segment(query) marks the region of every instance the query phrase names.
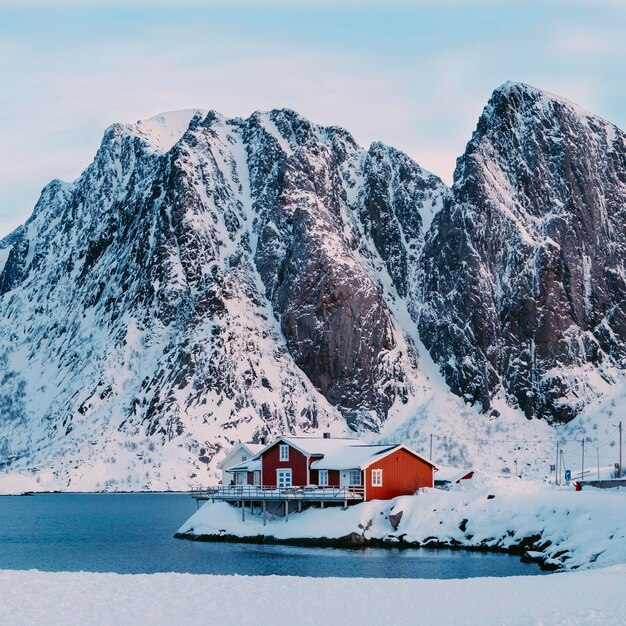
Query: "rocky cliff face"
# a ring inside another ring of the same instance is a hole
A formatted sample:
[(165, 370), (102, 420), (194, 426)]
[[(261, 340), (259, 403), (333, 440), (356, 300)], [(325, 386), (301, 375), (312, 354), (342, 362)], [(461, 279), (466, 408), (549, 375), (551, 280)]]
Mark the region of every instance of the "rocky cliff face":
[(72, 455), (77, 467), (65, 469), (68, 481), (76, 481), (77, 468), (90, 454), (90, 445), (111, 462), (121, 443), (139, 451), (124, 470), (133, 478), (145, 466), (147, 484), (158, 479), (160, 452), (173, 446), (191, 457), (188, 479), (214, 465), (213, 457), (233, 442), (281, 432), (307, 432), (320, 428), (378, 430), (389, 415), (412, 400), (419, 375), (415, 348), (391, 313), (387, 300), (409, 288), (411, 263), (423, 244), (424, 224), (440, 206), (446, 187), (400, 152), (378, 144), (364, 151), (344, 129), (317, 127), (290, 110), (280, 110), (229, 120), (214, 112), (193, 111), (170, 114), (129, 126), (116, 125), (108, 129), (93, 164), (71, 185), (55, 181), (46, 188), (30, 221), (2, 243), (4, 259), (0, 274), (0, 333), (9, 339), (0, 348), (7, 375), (0, 382), (6, 407), (0, 447), (12, 466), (44, 464), (59, 455)]
[(436, 217), (420, 263), (423, 279), (415, 299), (421, 337), (442, 369), (453, 391), (488, 410), (492, 397), (501, 392), (528, 417), (543, 417), (553, 421), (569, 421), (581, 408), (585, 399), (624, 366), (626, 331), (626, 156), (624, 135), (618, 128), (562, 99), (521, 84), (507, 83), (493, 94), (462, 157), (458, 160), (452, 197)]

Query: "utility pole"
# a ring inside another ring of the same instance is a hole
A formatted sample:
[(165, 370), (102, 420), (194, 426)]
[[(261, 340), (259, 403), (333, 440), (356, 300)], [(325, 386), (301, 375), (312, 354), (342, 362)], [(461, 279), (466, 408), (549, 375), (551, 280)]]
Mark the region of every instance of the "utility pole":
[(560, 452), (561, 457), (560, 472), (563, 472), (563, 474), (565, 470), (564, 457), (563, 449), (561, 449)]
[(582, 451), (581, 470), (581, 480), (584, 480), (584, 464), (585, 458), (584, 460), (585, 452), (585, 442), (584, 437), (581, 442), (582, 444)]
[(622, 423), (620, 419), (619, 428), (619, 472), (617, 472), (617, 477), (620, 478), (623, 476), (622, 467)]
[(559, 444), (557, 440), (556, 458), (555, 471), (555, 485), (559, 484), (558, 474), (559, 476)]
[(430, 453), (429, 458), (432, 462), (433, 454), (433, 435), (431, 432), (430, 437)]

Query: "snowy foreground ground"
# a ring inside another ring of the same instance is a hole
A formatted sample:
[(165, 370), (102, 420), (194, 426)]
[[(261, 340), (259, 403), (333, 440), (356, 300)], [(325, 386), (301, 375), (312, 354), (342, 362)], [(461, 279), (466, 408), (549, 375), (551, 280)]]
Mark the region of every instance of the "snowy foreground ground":
[(351, 535), (357, 539), (397, 542), (400, 537), (405, 541), (425, 545), (436, 543), (490, 549), (514, 550), (549, 567), (567, 570), (597, 568), (626, 563), (626, 488), (603, 490), (587, 488), (577, 493), (572, 487), (555, 488), (542, 482), (480, 476), (471, 481), (464, 481), (451, 491), (427, 490), (415, 496), (402, 497), (389, 501), (374, 501), (342, 509), (310, 509), (298, 514), (291, 515), (288, 522), (281, 518), (272, 518), (264, 527), (260, 515), (248, 515), (242, 523), (240, 510), (225, 503), (207, 503), (181, 526), (178, 532), (192, 537), (222, 535), (242, 537), (269, 536), (280, 540), (299, 538), (343, 538)]
[(33, 571), (0, 571), (0, 624), (16, 625), (150, 624), (209, 624), (217, 626), (339, 624), (345, 625), (428, 624), (466, 626), (492, 624), (521, 625), (576, 625), (599, 624), (614, 626), (626, 623), (625, 565), (600, 570), (532, 577), (482, 578), (460, 580), (378, 579), (218, 576), (179, 574), (128, 575), (80, 573), (48, 573)]

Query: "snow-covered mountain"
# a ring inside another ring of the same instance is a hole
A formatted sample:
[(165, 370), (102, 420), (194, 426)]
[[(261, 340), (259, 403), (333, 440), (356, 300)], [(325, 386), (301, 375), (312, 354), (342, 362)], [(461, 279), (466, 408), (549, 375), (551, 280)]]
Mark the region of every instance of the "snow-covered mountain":
[[(424, 450), (429, 433), (438, 433), (435, 448), (447, 461), (482, 462), (498, 470), (511, 461), (502, 450), (462, 444), (463, 439), (506, 432), (544, 442), (551, 436), (546, 420), (525, 420), (523, 415), (565, 421), (580, 412), (587, 400), (620, 380), (626, 334), (624, 311), (624, 135), (617, 128), (560, 99), (520, 84), (506, 84), (494, 93), (457, 168), (452, 189), (397, 150), (376, 142), (364, 150), (341, 128), (316, 126), (289, 109), (254, 114), (245, 120), (200, 110), (167, 113), (134, 124), (109, 127), (93, 162), (73, 184), (54, 181), (45, 188), (29, 221), (0, 242), (0, 462), (7, 471), (33, 472), (47, 486), (79, 488), (180, 488), (210, 479), (225, 449), (234, 443), (287, 432), (360, 431), (379, 439), (403, 437)], [(525, 463), (543, 472), (548, 446), (525, 445)]]
[(121, 458), (119, 447), (131, 450), (132, 463), (124, 456), (123, 478), (146, 474), (146, 485), (165, 482), (169, 458), (188, 457), (185, 481), (214, 464), (214, 456), (237, 440), (258, 440), (262, 435), (323, 429), (378, 429), (386, 419), (414, 402), (420, 378), (415, 347), (402, 330), (387, 301), (408, 290), (425, 231), (447, 192), (443, 183), (398, 151), (378, 143), (364, 151), (344, 129), (317, 127), (290, 110), (280, 110), (229, 120), (214, 112), (191, 111), (166, 114), (135, 124), (109, 127), (94, 161), (72, 185), (54, 181), (45, 188), (30, 220), (1, 243), (4, 261), (0, 280), (1, 384), (3, 425), (0, 449), (12, 467), (62, 465), (67, 480), (75, 483), (98, 463), (104, 485), (115, 472), (109, 466)]
[(587, 401), (617, 381), (626, 363), (626, 148), (624, 133), (613, 125), (560, 98), (521, 84), (507, 83), (494, 92), (463, 155), (457, 163), (452, 197), (435, 219), (420, 265), (423, 277), (417, 297), (420, 335), (454, 391), (487, 408), (495, 395), (502, 394), (529, 417), (542, 417), (555, 422), (567, 422), (579, 413)]

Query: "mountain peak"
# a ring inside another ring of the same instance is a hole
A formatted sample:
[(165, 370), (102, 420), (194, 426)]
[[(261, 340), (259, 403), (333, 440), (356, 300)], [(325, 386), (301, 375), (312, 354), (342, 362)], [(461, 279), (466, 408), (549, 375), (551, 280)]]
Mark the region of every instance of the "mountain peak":
[(552, 106), (556, 103), (566, 107), (580, 117), (590, 117), (597, 118), (597, 116), (588, 111), (579, 105), (561, 96), (525, 83), (513, 81), (507, 81), (494, 90), (484, 112), (501, 112), (504, 107), (508, 108), (512, 106), (516, 109), (520, 108), (522, 104), (543, 109), (549, 113)]
[(208, 114), (208, 110), (198, 109), (185, 109), (174, 111), (164, 112), (149, 118), (137, 121), (135, 124), (126, 125), (125, 128), (148, 142), (155, 148), (160, 151), (167, 152), (177, 143), (187, 130), (194, 118), (199, 117), (203, 118)]

